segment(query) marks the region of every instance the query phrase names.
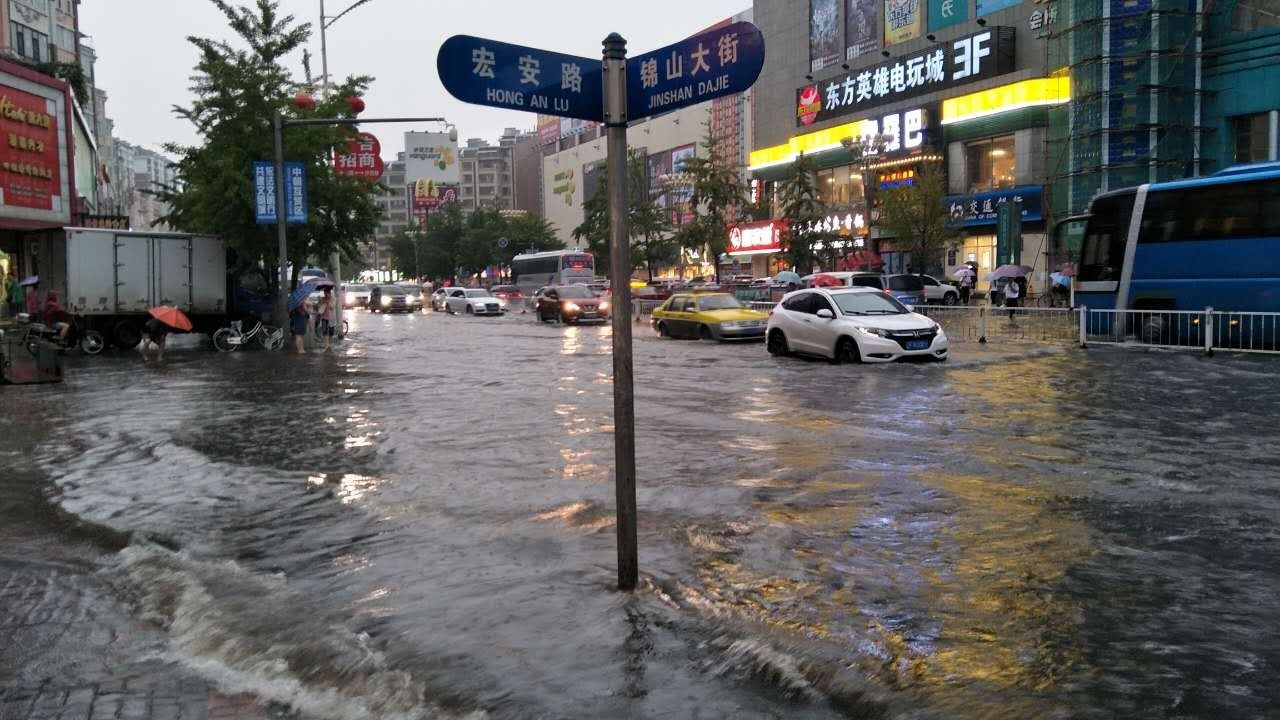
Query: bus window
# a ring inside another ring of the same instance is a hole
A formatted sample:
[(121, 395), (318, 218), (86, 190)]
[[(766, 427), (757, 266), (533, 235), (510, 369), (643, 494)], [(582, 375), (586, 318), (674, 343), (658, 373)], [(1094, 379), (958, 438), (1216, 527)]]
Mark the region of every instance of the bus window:
[(1079, 282), (1108, 281), (1119, 281), (1123, 266), (1128, 229), (1135, 201), (1135, 193), (1102, 197), (1094, 201), (1084, 238), (1078, 274)]
[(1154, 192), (1149, 195), (1143, 219), (1139, 243), (1144, 244), (1230, 239), (1276, 235), (1274, 212), (1280, 192), (1280, 181), (1268, 180), (1259, 182), (1226, 184), (1190, 189)]

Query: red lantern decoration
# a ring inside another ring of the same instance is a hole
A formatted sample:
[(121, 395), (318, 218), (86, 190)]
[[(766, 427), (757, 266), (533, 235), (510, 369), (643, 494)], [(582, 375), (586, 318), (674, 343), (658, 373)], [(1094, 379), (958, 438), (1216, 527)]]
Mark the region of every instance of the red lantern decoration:
[(294, 105), (299, 109), (311, 109), (316, 107), (317, 103), (316, 99), (308, 93), (300, 92), (293, 98)]
[(358, 115), (366, 109), (366, 105), (364, 100), (358, 96), (350, 96), (344, 99), (354, 115)]

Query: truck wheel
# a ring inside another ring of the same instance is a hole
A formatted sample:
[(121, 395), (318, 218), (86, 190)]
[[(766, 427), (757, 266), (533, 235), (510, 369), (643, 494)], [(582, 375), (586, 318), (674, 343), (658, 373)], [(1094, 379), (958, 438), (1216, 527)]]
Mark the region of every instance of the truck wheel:
[(128, 350), (136, 347), (141, 341), (141, 332), (137, 325), (131, 321), (127, 320), (121, 320), (114, 325), (112, 333), (112, 338), (115, 345), (121, 349)]

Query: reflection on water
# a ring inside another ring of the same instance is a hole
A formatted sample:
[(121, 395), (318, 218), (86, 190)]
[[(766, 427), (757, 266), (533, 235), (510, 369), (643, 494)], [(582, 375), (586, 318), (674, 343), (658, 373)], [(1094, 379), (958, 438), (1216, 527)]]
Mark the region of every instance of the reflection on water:
[[(182, 553), (140, 548), (128, 560), (123, 582), (131, 593), (167, 602), (175, 587), (203, 620), (189, 627), (164, 612), (178, 650), (224, 670), (230, 687), (269, 695), (317, 712), (316, 717), (380, 717), (378, 709), (429, 707), (446, 714), (481, 709), (490, 717), (827, 718), (1262, 717), (1280, 704), (1273, 673), (1280, 662), (1280, 496), (1273, 483), (1276, 402), (1272, 365), (1232, 360), (1095, 352), (992, 365), (844, 367), (772, 359), (759, 347), (664, 341), (638, 329), (635, 342), (642, 589), (634, 598), (610, 592), (615, 563), (609, 329), (541, 325), (521, 316), (487, 320), (437, 315), (352, 318), (353, 342), (336, 358), (246, 352), (235, 357), (177, 353), (180, 377), (138, 371), (136, 364), (108, 356), (75, 368), (65, 389), (41, 390), (6, 420), (29, 413), (61, 429), (39, 447), (35, 462), (57, 484), (58, 503), (88, 519), (162, 540)], [(39, 402), (40, 392), (76, 397), (74, 410), (66, 403)]]

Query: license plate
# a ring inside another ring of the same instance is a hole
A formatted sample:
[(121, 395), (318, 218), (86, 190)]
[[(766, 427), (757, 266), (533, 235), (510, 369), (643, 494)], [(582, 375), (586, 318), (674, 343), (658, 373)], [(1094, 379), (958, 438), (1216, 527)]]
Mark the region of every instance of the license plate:
[(927, 350), (930, 346), (930, 342), (926, 340), (912, 340), (907, 342), (906, 347), (907, 351)]

